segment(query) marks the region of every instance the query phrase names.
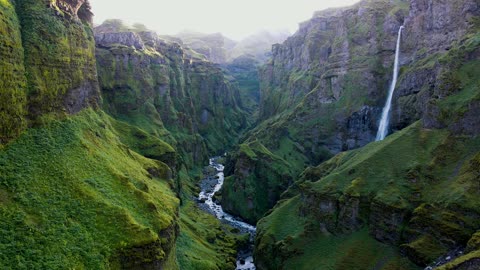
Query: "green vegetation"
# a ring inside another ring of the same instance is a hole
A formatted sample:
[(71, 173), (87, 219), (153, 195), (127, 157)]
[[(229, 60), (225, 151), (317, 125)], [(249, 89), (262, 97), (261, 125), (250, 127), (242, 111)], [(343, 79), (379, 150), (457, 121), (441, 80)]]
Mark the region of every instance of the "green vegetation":
[[(466, 18), (470, 25), (463, 36), (438, 52), (430, 48), (413, 48), (410, 39), (404, 42), (413, 61), (402, 68), (400, 82), (402, 93), (392, 118), (400, 130), (383, 141), (369, 144), (377, 108), (384, 100), (384, 89), (390, 77), (388, 48), (395, 37), (384, 30), (401, 23), (408, 14), (408, 1), (368, 0), (343, 10), (349, 16), (337, 16), (333, 10), (318, 12), (312, 21), (302, 24), (302, 29), (284, 44), (274, 46), (272, 59), (256, 73), (259, 63), (248, 55), (227, 66), (228, 73), (205, 59), (224, 60), (227, 39), (219, 35), (191, 36), (192, 48), (183, 48), (170, 38), (157, 36), (140, 23), (130, 27), (118, 20), (108, 20), (95, 30), (100, 33), (115, 32), (110, 43), (95, 48), (89, 2), (83, 2), (78, 15), (72, 13), (74, 1), (0, 0), (0, 269), (143, 269), (155, 267), (170, 270), (230, 269), (234, 267), (237, 248), (247, 242), (247, 238), (200, 209), (194, 201), (198, 191), (198, 180), (208, 156), (236, 146), (240, 136), (258, 117), (260, 122), (246, 134), (226, 162), (226, 178), (221, 198), (224, 209), (252, 223), (259, 221), (255, 255), (259, 269), (354, 269), (413, 270), (425, 265), (457, 246), (467, 246), (465, 254), (439, 269), (466, 269), (480, 264), (479, 237), (480, 144), (478, 114), (480, 106), (479, 71), (480, 21), (474, 15)], [(122, 34), (146, 45), (140, 49), (122, 44)], [(259, 48), (247, 45), (245, 51)]]
[(234, 175), (226, 178), (224, 184), (222, 191), (222, 205), (226, 211), (242, 217), (247, 221), (253, 224), (267, 212), (275, 203), (279, 199), (281, 194), (292, 181), (293, 174), (287, 162), (274, 154), (257, 141), (249, 144), (242, 144), (235, 158), (238, 162), (234, 165), (237, 169)]
[[(313, 245), (327, 245), (332, 233), (343, 239), (342, 244), (348, 242), (359, 234), (358, 228), (369, 227), (371, 242), (373, 237), (399, 246), (410, 259), (421, 266), (434, 260), (456, 246), (469, 244), (471, 252), (446, 265), (442, 269), (461, 269), (479, 260), (474, 233), (480, 224), (475, 217), (478, 213), (478, 174), (480, 139), (457, 134), (465, 131), (456, 127), (462, 120), (478, 99), (478, 78), (475, 74), (479, 64), (477, 60), (465, 61), (465, 55), (478, 48), (475, 34), (465, 40), (461, 47), (455, 47), (438, 59), (449, 66), (441, 76), (442, 97), (434, 102), (442, 112), (437, 119), (450, 129), (426, 130), (417, 123), (388, 137), (385, 141), (372, 143), (358, 150), (342, 153), (314, 168), (307, 169), (302, 175), (301, 179), (283, 195), (287, 200), (279, 203), (270, 214), (258, 223), (257, 255), (261, 263), (272, 261), (271, 268), (278, 267), (279, 263), (296, 267), (310, 263), (309, 258), (322, 256), (322, 263), (329, 263), (328, 258), (341, 258), (342, 252), (326, 256), (324, 250)], [(368, 265), (358, 268), (367, 255), (350, 259), (358, 269), (371, 269)], [(338, 208), (319, 210), (317, 205), (327, 205), (330, 201), (337, 202)], [(350, 244), (351, 249), (361, 253), (362, 247)], [(283, 255), (277, 261), (270, 256), (279, 252)], [(352, 198), (359, 198), (359, 206), (352, 205)], [(344, 214), (351, 210), (353, 206), (353, 217)], [(351, 227), (357, 232), (344, 234)], [(296, 205), (285, 212), (287, 205)], [(322, 232), (318, 239), (313, 232)], [(299, 243), (299, 248), (295, 249), (295, 242)], [(364, 262), (376, 261), (372, 258)], [(316, 241), (309, 242), (313, 237)]]
[(259, 222), (260, 233), (256, 245), (256, 256), (259, 262), (257, 266), (263, 269), (311, 269), (313, 265), (317, 269), (397, 269), (419, 269), (406, 259), (402, 257), (396, 248), (378, 242), (370, 236), (366, 229), (347, 235), (333, 235), (320, 228), (312, 227), (312, 220), (304, 216), (300, 216), (301, 200), (298, 196), (289, 200), (279, 202), (275, 209), (270, 215)]
[[(62, 121), (52, 121), (40, 128), (31, 129), (0, 152), (0, 194), (0, 229), (2, 237), (0, 241), (0, 263), (3, 267), (19, 269), (109, 269), (166, 260), (174, 244), (178, 200), (170, 187), (173, 183), (171, 179), (166, 178), (168, 167), (159, 161), (147, 159), (129, 149), (120, 141), (109, 117), (104, 114), (88, 110)], [(142, 247), (149, 250), (142, 251)]]
[(89, 22), (75, 23), (65, 14), (61, 16), (56, 15), (57, 10), (49, 7), (44, 1), (30, 0), (17, 1), (16, 8), (21, 25), (22, 40), (25, 53), (25, 68), (27, 76), (27, 89), (29, 106), (29, 116), (32, 120), (46, 113), (62, 114), (66, 112), (74, 113), (91, 104), (96, 104), (98, 97), (98, 89), (96, 85), (96, 76), (93, 32), (89, 25)]
[(470, 267), (476, 267), (480, 261), (480, 250), (478, 250), (469, 253), (454, 260), (453, 261), (446, 264), (436, 269), (441, 270), (445, 270), (472, 269), (476, 269)]
[(222, 224), (213, 216), (201, 210), (190, 199), (180, 208), (180, 235), (177, 241), (177, 258), (180, 269), (191, 270), (191, 269), (200, 270), (231, 269), (235, 268), (236, 262), (237, 246), (241, 239), (234, 235), (227, 226)]
[[(166, 41), (157, 41), (162, 46), (152, 47), (148, 46), (143, 50), (136, 50), (121, 44), (113, 44), (97, 48), (97, 65), (100, 84), (104, 101), (103, 108), (117, 120), (113, 124), (122, 142), (145, 156), (163, 161), (175, 169), (176, 184), (175, 188), (182, 201), (179, 221), (180, 231), (176, 248), (176, 256), (180, 269), (231, 269), (235, 263), (237, 245), (245, 240), (241, 237), (230, 232), (231, 228), (220, 223), (215, 217), (200, 210), (191, 198), (198, 196), (197, 180), (201, 173), (199, 169), (208, 164), (207, 159), (209, 155), (223, 151), (234, 144), (240, 133), (247, 125), (245, 114), (238, 99), (238, 89), (228, 80), (220, 69), (207, 62), (195, 59), (190, 63), (184, 62), (183, 49)], [(95, 29), (95, 31), (120, 33), (128, 30), (120, 21), (110, 20)], [(140, 37), (146, 45), (153, 41), (151, 36), (140, 33)], [(173, 146), (171, 147), (160, 141), (159, 137)]]
[(238, 84), (240, 96), (241, 105), (249, 114), (253, 116), (253, 119), (256, 119), (258, 111), (258, 107), (260, 100), (260, 87), (259, 83), (258, 70), (260, 63), (252, 56), (243, 56), (236, 59), (232, 62), (225, 66), (229, 74), (233, 77), (234, 81)]
[[(319, 166), (306, 171), (300, 181), (285, 194), (292, 198), (278, 204), (270, 214), (258, 223), (259, 235), (257, 250), (262, 262), (269, 261), (274, 249), (285, 246), (285, 242), (294, 239), (307, 246), (304, 253), (294, 249), (294, 244), (289, 243), (290, 248), (284, 258), (286, 265), (300, 265), (302, 260), (308, 261), (309, 256), (320, 256), (324, 255), (320, 249), (315, 254), (304, 241), (310, 241), (312, 230), (323, 232), (322, 237), (331, 233), (337, 234), (348, 228), (368, 227), (380, 240), (397, 234), (403, 242), (402, 248), (417, 264), (424, 264), (432, 261), (453, 247), (447, 240), (465, 244), (480, 224), (474, 217), (479, 208), (476, 195), (478, 191), (477, 169), (474, 168), (479, 155), (471, 155), (480, 151), (480, 139), (454, 137), (445, 130), (425, 130), (418, 123), (390, 136), (385, 141), (372, 143), (360, 149), (341, 154)], [(410, 212), (410, 219), (393, 223), (389, 220), (402, 212)], [(359, 198), (360, 204), (356, 206), (348, 204), (348, 198)], [(339, 205), (332, 208), (322, 208), (333, 199)], [(354, 239), (357, 233), (340, 236), (346, 239)], [(376, 211), (371, 205), (372, 201), (383, 206)], [(351, 263), (361, 263), (360, 256)], [(295, 205), (293, 209), (285, 210), (288, 205)], [(353, 210), (353, 217), (344, 214)], [(356, 253), (362, 250), (351, 247)], [(396, 210), (390, 213), (389, 207)], [(361, 269), (370, 269), (366, 265)], [(378, 219), (382, 222), (371, 222)], [(298, 222), (305, 224), (299, 227)], [(376, 260), (365, 260), (371, 262)]]
[(2, 18), (0, 25), (0, 119), (0, 145), (13, 138), (17, 137), (26, 126), (26, 122), (24, 118), (26, 113), (26, 96), (25, 91), (26, 83), (26, 79), (24, 75), (23, 54), (23, 49), (21, 41), (20, 27), (14, 5), (8, 0), (0, 0), (0, 18)]
[[(392, 37), (385, 35), (383, 26), (390, 13), (401, 15), (407, 13), (409, 7), (402, 1), (365, 1), (351, 8), (353, 13), (361, 12), (361, 16), (347, 16), (334, 20), (337, 30), (322, 26), (329, 23), (321, 21), (311, 23), (279, 47), (282, 52), (260, 69), (260, 87), (262, 92), (259, 110), (260, 123), (252, 130), (245, 135), (242, 143), (246, 144), (257, 141), (275, 155), (283, 160), (292, 172), (292, 176), (296, 177), (308, 166), (314, 166), (331, 158), (335, 153), (360, 147), (369, 142), (373, 136), (371, 130), (360, 130), (365, 127), (355, 127), (356, 120), (371, 129), (370, 125), (374, 125), (375, 108), (385, 100), (384, 87), (390, 78), (391, 73), (384, 67), (385, 55), (372, 49), (372, 43), (381, 51), (381, 44)], [(246, 186), (242, 179), (233, 174), (232, 181), (238, 186)], [(246, 198), (260, 196), (258, 190), (244, 196)], [(290, 51), (302, 50), (302, 60)], [(225, 200), (231, 201), (239, 198), (230, 198), (228, 193)], [(278, 186), (276, 192), (283, 192), (282, 187)], [(248, 204), (248, 200), (236, 204), (241, 205)], [(255, 162), (251, 162), (251, 168), (255, 168)], [(235, 213), (244, 212), (232, 209)], [(299, 50), (298, 44), (304, 44)], [(325, 11), (326, 15), (333, 11)], [(283, 185), (282, 181), (276, 183)]]
[[(182, 52), (165, 52), (172, 44), (164, 43), (165, 48), (154, 48), (148, 47), (144, 50), (137, 50), (118, 44), (113, 44), (108, 48), (97, 48), (97, 63), (100, 84), (104, 101), (104, 109), (110, 114), (116, 118), (138, 127), (150, 134), (162, 138), (178, 150), (180, 156), (189, 169), (205, 163), (209, 153), (218, 153), (233, 145), (239, 135), (247, 126), (247, 122), (244, 111), (237, 102), (238, 89), (226, 80), (222, 71), (208, 62), (195, 60), (191, 65), (184, 65)], [(107, 24), (99, 26), (100, 31), (105, 31), (111, 27)], [(150, 41), (151, 37), (143, 37), (146, 43)], [(123, 59), (129, 59), (127, 63), (123, 63)], [(124, 55), (122, 59), (117, 56)]]

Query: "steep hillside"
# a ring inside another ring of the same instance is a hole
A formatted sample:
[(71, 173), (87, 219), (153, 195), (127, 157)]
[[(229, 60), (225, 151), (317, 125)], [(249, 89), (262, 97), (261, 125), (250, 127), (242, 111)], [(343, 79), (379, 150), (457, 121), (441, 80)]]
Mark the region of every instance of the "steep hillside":
[(92, 15), (87, 1), (47, 1), (49, 8), (45, 8), (45, 1), (31, 0), (17, 1), (16, 7), (21, 26), (22, 42), (25, 55), (24, 61), (27, 80), (27, 91), (29, 118), (34, 120), (40, 115), (51, 113), (57, 114), (70, 113), (76, 113), (87, 106), (94, 106), (98, 103), (99, 93), (95, 65), (94, 45), (93, 32), (89, 25)]
[[(214, 196), (226, 211), (258, 226), (254, 254), (257, 269), (348, 269), (417, 270), (437, 261), (441, 270), (480, 269), (480, 75), (480, 0), (364, 0), (354, 6), (317, 12), (312, 19), (301, 24), (297, 33), (272, 48), (271, 59), (265, 63), (264, 45), (282, 37), (265, 34), (236, 44), (220, 35), (184, 33), (182, 38), (160, 36), (140, 24), (127, 26), (118, 20), (109, 20), (92, 30), (92, 12), (89, 0), (0, 0), (0, 269), (106, 269), (225, 270), (234, 268), (239, 246), (247, 246), (248, 237), (199, 208), (199, 179), (213, 174), (205, 166), (209, 156), (231, 150), (226, 158), (224, 190)], [(400, 77), (393, 98), (390, 136), (379, 142), (373, 142), (389, 85), (398, 30), (403, 25)]]
[[(170, 161), (169, 165), (173, 166), (176, 183), (175, 189), (182, 201), (180, 209), (180, 233), (177, 247), (178, 261), (181, 269), (231, 269), (235, 262), (238, 236), (231, 233), (229, 228), (222, 224), (212, 216), (200, 210), (193, 201), (198, 192), (196, 186), (200, 170), (207, 163), (210, 155), (221, 153), (235, 144), (238, 137), (250, 123), (241, 101), (240, 90), (234, 79), (228, 78), (218, 66), (193, 53), (175, 41), (165, 39), (148, 30), (128, 27), (118, 20), (110, 20), (95, 29), (97, 65), (104, 110), (115, 118), (137, 127), (154, 137), (161, 138), (170, 143), (177, 152), (176, 156), (169, 156)], [(132, 142), (132, 148), (150, 158), (162, 157), (142, 136), (136, 136)]]
[(0, 109), (0, 144), (4, 144), (9, 140), (16, 137), (26, 126), (26, 122), (25, 118), (26, 112), (26, 79), (24, 71), (25, 67), (23, 63), (24, 57), (24, 50), (22, 44), (20, 28), (20, 23), (13, 4), (9, 1), (0, 1), (0, 17), (4, 19), (0, 23), (0, 63), (2, 69), (0, 84)]
[[(444, 97), (453, 83), (458, 88), (458, 80), (450, 77), (448, 70), (459, 68), (463, 57), (467, 60), (477, 58), (474, 38), (467, 41), (475, 31), (479, 13), (478, 2), (470, 0), (428, 3), (424, 1), (363, 1), (351, 7), (317, 12), (311, 20), (301, 24), (299, 31), (282, 44), (274, 46), (272, 60), (263, 67), (260, 73), (261, 97), (259, 117), (263, 121), (245, 137), (244, 143), (259, 142), (279, 159), (283, 159), (292, 173), (290, 177), (295, 177), (308, 165), (316, 165), (342, 151), (358, 148), (374, 140), (380, 116), (386, 97), (393, 66), (395, 43), (399, 26), (406, 25), (401, 47), (401, 71), (398, 88), (395, 92), (391, 125), (393, 131), (403, 128), (424, 117), (441, 114), (434, 104), (436, 98)], [(245, 169), (242, 164), (251, 163), (250, 171), (255, 174), (255, 162), (246, 159), (240, 147), (230, 164), (233, 177), (226, 184), (227, 189), (247, 185), (246, 176), (236, 172)], [(263, 197), (267, 194), (251, 192), (246, 188), (243, 196), (247, 198)], [(446, 57), (439, 59), (455, 47), (461, 55), (456, 58)], [(277, 178), (271, 186), (284, 186), (289, 183), (283, 178)], [(437, 121), (431, 121), (427, 127), (439, 126)], [(269, 170), (271, 174), (276, 173), (273, 164)], [(270, 208), (262, 208), (260, 213), (264, 213)], [(241, 209), (231, 209), (239, 215)], [(231, 201), (227, 195), (223, 200)], [(449, 29), (446, 35), (442, 29)], [(451, 19), (439, 20), (447, 17)]]
[[(119, 21), (109, 21), (97, 35), (97, 49), (94, 40), (89, 1), (78, 1), (0, 0), (0, 58), (1, 62), (0, 123), (0, 268), (13, 269), (157, 269), (200, 269), (228, 269), (234, 266), (238, 237), (213, 217), (201, 211), (191, 200), (195, 191), (195, 180), (210, 153), (219, 153), (234, 144), (236, 137), (247, 124), (246, 116), (240, 106), (238, 89), (215, 64), (186, 55), (180, 45), (163, 41), (140, 25), (122, 30)], [(195, 253), (202, 254), (203, 264), (199, 264)]]
[[(401, 261), (400, 252), (418, 266), (426, 266), (442, 256), (457, 259), (438, 269), (478, 269), (479, 265), (477, 238), (479, 209), (478, 203), (479, 187), (478, 167), (480, 123), (477, 116), (480, 111), (478, 70), (480, 66), (479, 3), (471, 1), (439, 2), (429, 5), (421, 1), (411, 0), (409, 14), (405, 20), (406, 36), (403, 40), (406, 54), (394, 106), (393, 129), (408, 126), (381, 142), (375, 142), (357, 150), (341, 153), (318, 166), (305, 170), (297, 182), (283, 194), (283, 200), (259, 222), (256, 246), (256, 261), (259, 269), (286, 269), (291, 266), (306, 270), (314, 258), (330, 258), (319, 262), (333, 269), (351, 268), (354, 264), (356, 269), (417, 269)], [(326, 248), (330, 242), (340, 248), (334, 252)], [(450, 252), (465, 247), (465, 253)], [(438, 19), (447, 17), (448, 12), (449, 22)], [(365, 243), (369, 243), (369, 249), (365, 251)], [(453, 29), (446, 34), (440, 31)]]
[[(176, 269), (174, 246), (178, 229), (178, 200), (171, 188), (174, 184), (171, 171), (165, 163), (148, 159), (132, 151), (122, 142), (122, 138), (112, 126), (116, 122), (104, 114), (87, 110), (65, 121), (52, 121), (40, 128), (30, 129), (0, 152), (1, 175), (0, 180), (0, 212), (2, 217), (0, 223), (0, 266), (15, 269), (55, 269), (76, 268), (103, 269), (163, 266), (167, 269)], [(174, 151), (171, 147), (159, 144), (163, 152)]]
[(247, 127), (247, 120), (239, 102), (239, 91), (235, 84), (226, 79), (221, 69), (210, 62), (186, 54), (179, 44), (161, 39), (153, 32), (137, 32), (119, 29), (105, 31), (108, 27), (100, 26), (96, 32), (97, 49), (96, 53), (99, 78), (105, 110), (116, 118), (137, 126), (154, 135), (163, 138), (179, 150), (182, 157), (189, 166), (206, 164), (208, 154), (220, 152), (233, 145), (240, 132)]
[[(88, 2), (80, 1), (62, 2), (48, 1), (48, 4), (34, 0), (11, 1), (4, 0), (0, 3), (1, 7), (0, 14), (3, 19), (0, 25), (2, 34), (0, 40), (2, 70), (0, 111), (1, 117), (0, 142), (5, 142), (15, 137), (30, 123), (40, 121), (39, 117), (49, 113), (60, 115), (75, 113), (88, 106), (97, 104), (99, 96), (98, 86), (96, 77), (93, 34), (88, 25), (91, 21), (91, 14)], [(51, 6), (47, 10), (46, 5)]]
[[(176, 154), (172, 147), (140, 130), (116, 121), (97, 109), (100, 97), (95, 61), (93, 32), (90, 26), (92, 16), (88, 1), (46, 1), (23, 0), (13, 2), (5, 0), (0, 2), (2, 37), (0, 41), (2, 69), (2, 110), (0, 160), (0, 267), (8, 269), (107, 269), (111, 268), (160, 267), (167, 269), (177, 269), (174, 246), (178, 232), (178, 210), (179, 200), (172, 188), (175, 187), (172, 170), (163, 161), (171, 163)], [(149, 150), (130, 144), (135, 136), (141, 136), (149, 145)], [(146, 158), (128, 147), (147, 152), (156, 152), (155, 160)]]

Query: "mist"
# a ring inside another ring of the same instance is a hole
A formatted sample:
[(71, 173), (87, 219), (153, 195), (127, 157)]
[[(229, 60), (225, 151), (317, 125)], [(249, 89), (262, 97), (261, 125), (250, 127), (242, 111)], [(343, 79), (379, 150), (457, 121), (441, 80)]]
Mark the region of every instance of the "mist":
[(180, 0), (176, 1), (156, 0), (118, 1), (110, 0), (90, 0), (95, 14), (94, 23), (101, 24), (104, 20), (114, 18), (123, 20), (128, 23), (141, 23), (161, 34), (175, 34), (184, 30), (198, 31), (204, 33), (214, 33), (219, 32), (233, 39), (239, 40), (251, 34), (262, 30), (275, 31), (288, 31), (292, 33), (296, 31), (299, 23), (309, 19), (315, 11), (326, 9), (332, 7), (347, 6), (360, 1), (356, 0), (325, 0), (321, 1), (303, 0), (287, 1), (265, 0), (245, 0), (241, 1), (223, 0), (207, 0), (203, 1), (193, 0)]

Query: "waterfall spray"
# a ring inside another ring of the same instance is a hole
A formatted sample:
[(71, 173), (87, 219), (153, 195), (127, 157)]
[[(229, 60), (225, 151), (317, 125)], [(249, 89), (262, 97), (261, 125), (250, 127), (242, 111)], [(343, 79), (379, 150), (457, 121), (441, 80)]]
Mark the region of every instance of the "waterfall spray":
[(398, 32), (398, 35), (396, 47), (394, 67), (393, 76), (392, 82), (390, 87), (388, 97), (385, 106), (384, 106), (380, 123), (376, 138), (376, 141), (384, 140), (388, 133), (389, 121), (391, 106), (393, 95), (397, 81), (398, 77), (399, 69), (399, 60), (400, 50), (401, 36), (404, 26), (401, 26)]

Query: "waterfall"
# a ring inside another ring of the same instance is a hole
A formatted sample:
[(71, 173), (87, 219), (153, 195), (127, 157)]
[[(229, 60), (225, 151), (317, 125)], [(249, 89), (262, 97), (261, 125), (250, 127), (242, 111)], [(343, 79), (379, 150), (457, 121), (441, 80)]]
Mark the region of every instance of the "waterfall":
[(401, 26), (398, 32), (398, 35), (396, 47), (394, 67), (393, 76), (392, 82), (390, 87), (388, 97), (385, 106), (384, 106), (380, 123), (376, 138), (376, 141), (384, 140), (388, 133), (389, 121), (391, 106), (393, 95), (397, 81), (398, 77), (399, 69), (399, 60), (400, 50), (401, 36), (404, 26)]

